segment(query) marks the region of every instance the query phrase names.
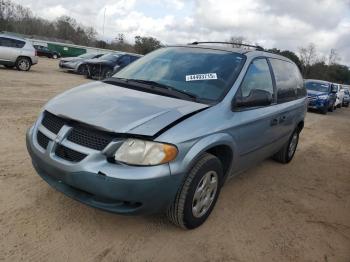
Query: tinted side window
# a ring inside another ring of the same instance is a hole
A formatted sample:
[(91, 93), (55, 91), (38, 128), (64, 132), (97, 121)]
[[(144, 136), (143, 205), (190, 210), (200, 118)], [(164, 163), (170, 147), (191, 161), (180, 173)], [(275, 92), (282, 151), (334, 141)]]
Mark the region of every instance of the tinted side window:
[(267, 62), (266, 59), (262, 58), (263, 59), (255, 59), (251, 64), (248, 69), (244, 79), (241, 85), (240, 92), (242, 97), (246, 97), (249, 96), (252, 89), (255, 89), (267, 91), (271, 94), (272, 97), (274, 97), (273, 82), (272, 82), (270, 70)]
[(306, 91), (303, 85), (303, 80), (297, 67), (293, 64), (289, 62), (277, 59), (270, 59), (271, 64), (273, 69), (276, 81), (277, 91), (277, 102), (280, 103), (288, 102), (304, 96), (306, 95)]
[(124, 66), (124, 65), (128, 65), (130, 62), (130, 56), (126, 55), (124, 56), (123, 56), (119, 59), (118, 64)]
[(1, 37), (0, 40), (0, 46), (8, 47), (12, 47), (12, 44), (11, 39), (3, 37)]
[(131, 62), (132, 62), (138, 59), (140, 57), (136, 56), (131, 56)]
[(25, 42), (20, 40), (18, 40), (7, 38), (2, 38), (4, 39), (3, 42), (2, 46), (18, 48), (22, 48), (25, 44)]

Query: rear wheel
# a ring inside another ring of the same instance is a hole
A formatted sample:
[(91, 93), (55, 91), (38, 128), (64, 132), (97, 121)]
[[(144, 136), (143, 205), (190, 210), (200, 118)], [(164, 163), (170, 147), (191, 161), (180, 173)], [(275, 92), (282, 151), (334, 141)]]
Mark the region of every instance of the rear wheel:
[(16, 68), (20, 71), (28, 71), (30, 69), (31, 65), (31, 60), (30, 62), (29, 58), (23, 57), (21, 57), (17, 59), (16, 64)]
[(179, 191), (174, 202), (166, 213), (170, 221), (179, 226), (185, 229), (193, 229), (204, 223), (212, 211), (214, 207), (221, 189), (223, 174), (222, 165), (219, 159), (213, 155), (206, 153), (200, 157), (200, 158), (195, 165), (194, 165)]
[(53, 54), (52, 57), (53, 59), (57, 59), (58, 57), (58, 55), (57, 54)]
[(276, 153), (273, 157), (273, 159), (279, 162), (284, 164), (288, 163), (293, 159), (294, 155), (295, 154), (299, 139), (299, 131), (300, 130), (296, 129), (291, 136), (287, 143), (282, 147), (280, 151)]

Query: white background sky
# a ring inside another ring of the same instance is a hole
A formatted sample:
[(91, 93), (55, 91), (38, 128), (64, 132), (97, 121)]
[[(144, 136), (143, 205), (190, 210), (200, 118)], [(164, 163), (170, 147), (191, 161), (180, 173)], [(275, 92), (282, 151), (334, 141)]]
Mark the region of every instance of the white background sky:
[(136, 35), (157, 37), (164, 44), (173, 44), (186, 43), (197, 40), (220, 41), (227, 40), (231, 36), (242, 36), (253, 43), (258, 43), (266, 48), (275, 48), (297, 51), (299, 47), (307, 45), (311, 42), (315, 43), (320, 54), (327, 56), (331, 48), (335, 48), (341, 58), (341, 62), (350, 66), (350, 0), (227, 0), (59, 0), (17, 0), (16, 2), (30, 8), (35, 15), (52, 20), (62, 15), (69, 15), (85, 26), (93, 26), (102, 37), (103, 14), (106, 8), (105, 39), (113, 39), (119, 33), (124, 33), (127, 39), (132, 40)]

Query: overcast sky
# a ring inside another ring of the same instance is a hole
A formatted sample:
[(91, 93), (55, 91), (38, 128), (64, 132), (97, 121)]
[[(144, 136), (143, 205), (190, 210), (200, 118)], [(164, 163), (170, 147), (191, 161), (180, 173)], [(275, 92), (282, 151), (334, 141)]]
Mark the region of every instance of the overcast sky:
[(106, 10), (104, 39), (112, 39), (119, 33), (124, 33), (127, 39), (133, 39), (134, 35), (152, 36), (157, 38), (166, 44), (186, 43), (197, 40), (221, 41), (226, 40), (231, 36), (242, 36), (251, 42), (258, 43), (266, 48), (277, 47), (275, 48), (297, 51), (298, 47), (305, 46), (311, 42), (315, 43), (319, 52), (327, 56), (331, 48), (337, 49), (342, 62), (350, 66), (350, 0), (208, 0), (59, 0), (16, 0), (21, 4), (32, 9), (37, 16), (52, 19), (62, 15), (69, 15), (85, 26), (94, 26), (102, 38), (103, 30), (102, 30), (104, 11)]

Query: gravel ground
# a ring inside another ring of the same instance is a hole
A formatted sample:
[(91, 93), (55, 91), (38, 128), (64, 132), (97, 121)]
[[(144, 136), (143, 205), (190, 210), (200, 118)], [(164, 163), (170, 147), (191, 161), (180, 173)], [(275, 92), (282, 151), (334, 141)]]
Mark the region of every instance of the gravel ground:
[(224, 187), (213, 213), (205, 224), (196, 230), (185, 231), (175, 227), (162, 216), (128, 217), (107, 213), (91, 208), (72, 200), (48, 186), (33, 170), (25, 145), (25, 131), (34, 122), (41, 107), (51, 98), (65, 90), (89, 81), (80, 76), (58, 71), (56, 60), (40, 59), (39, 63), (29, 73), (0, 68), (0, 254), (0, 261), (185, 261), (323, 261), (350, 262), (350, 108), (343, 108), (325, 116), (315, 113), (308, 113), (305, 126), (295, 158), (289, 165), (282, 165), (268, 159), (246, 173), (229, 181)]

